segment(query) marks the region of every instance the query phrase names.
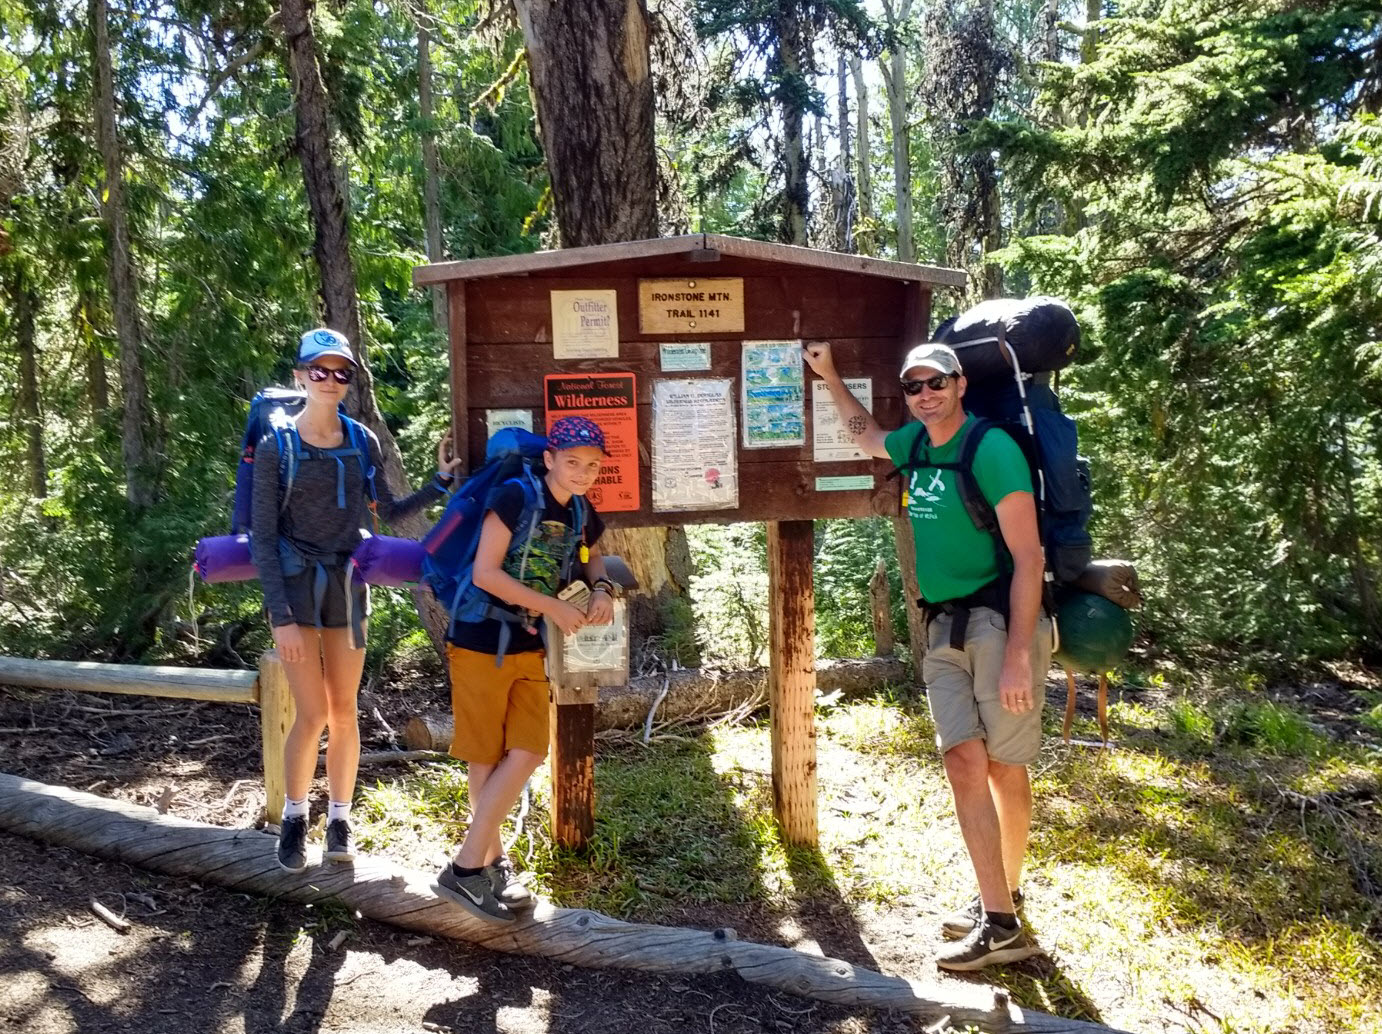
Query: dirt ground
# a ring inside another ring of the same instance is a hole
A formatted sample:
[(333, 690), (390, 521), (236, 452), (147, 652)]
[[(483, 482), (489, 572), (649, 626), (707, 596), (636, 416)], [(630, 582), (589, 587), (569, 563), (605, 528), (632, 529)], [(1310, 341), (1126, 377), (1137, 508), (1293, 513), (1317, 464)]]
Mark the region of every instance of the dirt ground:
[[(429, 941), (346, 913), (254, 898), (97, 859), (0, 833), (0, 1028), (34, 1034), (123, 1031), (157, 1034), (349, 1031), (612, 1031), (803, 1032), (912, 1031), (922, 1026), (910, 1017), (836, 1008), (744, 983), (736, 977), (672, 978), (623, 971), (578, 969), (548, 960), (496, 954), (459, 944)], [(10, 773), (124, 800), (161, 806), (181, 817), (241, 828), (254, 825), (262, 808), (257, 713), (252, 707), (0, 688), (0, 767)], [(797, 916), (795, 926), (754, 907), (700, 908), (660, 919), (700, 928), (732, 925), (743, 939), (791, 945), (888, 972), (935, 978), (925, 956), (936, 914), (930, 902), (890, 910), (886, 922), (864, 928), (844, 909)], [(366, 688), (360, 701), (363, 750), (386, 749), (408, 714), (438, 707), (432, 682), (424, 679), (383, 693)], [(128, 933), (118, 933), (98, 919), (89, 905), (91, 897), (131, 922)], [(362, 778), (387, 778), (388, 768), (362, 772)]]

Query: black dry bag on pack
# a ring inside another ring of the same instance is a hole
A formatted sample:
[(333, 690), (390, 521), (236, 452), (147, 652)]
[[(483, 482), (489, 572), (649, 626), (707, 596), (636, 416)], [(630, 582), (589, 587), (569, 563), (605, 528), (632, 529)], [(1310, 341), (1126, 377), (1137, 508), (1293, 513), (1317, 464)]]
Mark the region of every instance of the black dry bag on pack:
[(1068, 366), (1078, 350), (1080, 330), (1073, 312), (1063, 301), (1049, 296), (1035, 296), (1025, 299), (995, 299), (983, 302), (944, 322), (937, 329), (931, 340), (947, 344), (956, 351), (970, 384), (991, 379), (1012, 377), (1012, 360), (999, 342), (1003, 339), (1015, 354), (1022, 371), (1029, 374), (1049, 373)]

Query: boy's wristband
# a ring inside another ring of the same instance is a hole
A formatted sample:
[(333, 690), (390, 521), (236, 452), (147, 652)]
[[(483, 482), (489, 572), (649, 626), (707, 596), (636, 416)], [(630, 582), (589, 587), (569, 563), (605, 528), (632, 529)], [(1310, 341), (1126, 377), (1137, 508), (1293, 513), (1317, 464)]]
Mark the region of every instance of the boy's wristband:
[(602, 577), (595, 580), (592, 586), (592, 591), (603, 591), (612, 598), (617, 596), (615, 584), (609, 578)]

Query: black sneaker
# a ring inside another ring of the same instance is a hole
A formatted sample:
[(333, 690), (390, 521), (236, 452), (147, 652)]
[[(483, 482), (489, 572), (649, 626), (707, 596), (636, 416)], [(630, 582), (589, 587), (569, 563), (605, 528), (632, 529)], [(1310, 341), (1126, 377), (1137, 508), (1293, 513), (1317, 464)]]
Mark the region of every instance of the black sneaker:
[(436, 893), (456, 903), (476, 917), (489, 922), (502, 924), (514, 921), (516, 917), (509, 907), (499, 900), (495, 894), (490, 875), (485, 871), (467, 876), (457, 876), (450, 863), (444, 866), (433, 885)]
[(325, 848), (323, 854), (324, 859), (339, 862), (353, 861), (356, 856), (356, 847), (349, 821), (341, 818), (328, 822), (325, 834)]
[(1015, 927), (1005, 928), (985, 918), (981, 923), (975, 925), (963, 940), (945, 946), (937, 953), (936, 963), (939, 968), (949, 971), (973, 971), (992, 965), (1019, 961), (1041, 954), (1041, 949), (1035, 945), (1020, 922)]
[(277, 847), (277, 860), (280, 867), (288, 872), (300, 872), (306, 868), (307, 862), (305, 847), (307, 832), (307, 818), (299, 816), (283, 818), (280, 827), (279, 839)]
[(521, 910), (534, 908), (535, 899), (527, 887), (520, 881), (511, 861), (507, 856), (501, 856), (497, 861), (485, 867), (484, 872), (489, 876), (493, 892), (497, 899), (511, 909)]
[[(967, 905), (944, 916), (942, 920), (942, 933), (946, 940), (960, 939), (968, 935), (984, 913), (981, 896), (976, 895)], [(1013, 907), (1017, 912), (1021, 913), (1024, 897), (1023, 892), (1019, 889), (1012, 892)]]

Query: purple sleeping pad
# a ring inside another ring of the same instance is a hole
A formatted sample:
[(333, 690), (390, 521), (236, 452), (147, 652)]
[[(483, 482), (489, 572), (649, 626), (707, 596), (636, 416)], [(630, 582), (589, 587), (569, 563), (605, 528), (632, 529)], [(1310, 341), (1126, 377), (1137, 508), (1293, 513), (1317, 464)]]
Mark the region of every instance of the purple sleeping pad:
[(422, 578), (422, 563), (424, 552), (421, 542), (411, 539), (374, 535), (364, 539), (352, 555), (355, 577), (368, 584), (394, 587), (417, 583)]
[(259, 576), (252, 558), (248, 534), (205, 537), (199, 540), (195, 548), (194, 568), (204, 581), (209, 583), (253, 580)]

